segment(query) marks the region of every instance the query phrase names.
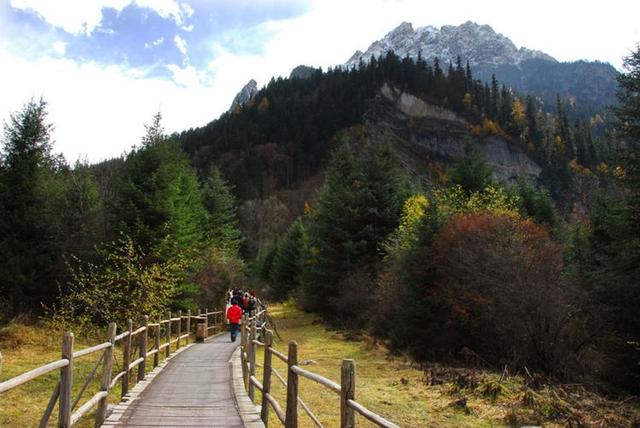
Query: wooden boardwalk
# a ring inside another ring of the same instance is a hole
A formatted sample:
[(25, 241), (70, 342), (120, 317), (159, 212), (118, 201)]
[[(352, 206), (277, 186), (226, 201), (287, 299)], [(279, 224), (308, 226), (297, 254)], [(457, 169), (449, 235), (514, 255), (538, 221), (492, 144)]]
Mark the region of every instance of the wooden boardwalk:
[(227, 333), (202, 343), (195, 344), (174, 357), (130, 404), (117, 422), (107, 423), (103, 426), (116, 427), (204, 427), (241, 428), (245, 427), (240, 416), (232, 382), (230, 359), (233, 352), (239, 346), (240, 338), (232, 344)]

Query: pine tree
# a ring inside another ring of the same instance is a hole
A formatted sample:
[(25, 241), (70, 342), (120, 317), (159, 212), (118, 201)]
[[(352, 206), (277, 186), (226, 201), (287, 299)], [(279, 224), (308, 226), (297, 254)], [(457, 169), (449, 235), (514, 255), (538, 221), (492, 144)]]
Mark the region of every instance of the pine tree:
[(270, 280), (275, 297), (282, 299), (286, 299), (291, 292), (299, 286), (301, 268), (302, 256), (305, 243), (305, 230), (301, 220), (296, 220), (290, 227), (287, 233), (277, 245), (277, 249), (270, 266)]
[(301, 285), (304, 292), (304, 306), (328, 316), (338, 315), (335, 305), (339, 298), (346, 275), (380, 258), (379, 245), (397, 226), (406, 190), (403, 176), (389, 147), (357, 147), (358, 151), (348, 143), (343, 143), (333, 154), (318, 201), (312, 212), (308, 232), (308, 241), (302, 263)]
[(0, 278), (0, 294), (8, 300), (0, 303), (11, 316), (29, 310), (41, 310), (40, 302), (50, 303), (56, 286), (55, 270), (59, 265), (60, 248), (56, 239), (56, 228), (59, 223), (58, 213), (53, 209), (52, 198), (60, 196), (61, 192), (57, 172), (61, 166), (60, 160), (53, 156), (50, 135), (53, 126), (47, 123), (47, 102), (30, 100), (21, 111), (11, 115), (10, 122), (5, 125), (2, 150), (2, 167), (0, 202)]
[(240, 250), (243, 240), (239, 227), (239, 223), (237, 215), (235, 198), (231, 192), (231, 187), (223, 178), (219, 170), (215, 167), (211, 172), (207, 180), (204, 185), (203, 194), (204, 205), (208, 212), (208, 235), (211, 242), (214, 246), (222, 250), (225, 255), (229, 257), (239, 257)]
[(127, 157), (124, 164), (117, 197), (113, 209), (121, 231), (130, 236), (139, 247), (147, 254), (158, 252), (165, 261), (178, 252), (200, 247), (205, 241), (203, 232), (206, 221), (207, 214), (204, 208), (197, 178), (186, 157), (175, 141), (170, 140), (163, 135), (156, 114), (153, 124), (147, 128), (142, 147), (132, 151)]
[(486, 164), (484, 159), (478, 151), (473, 146), (472, 140), (467, 137), (464, 141), (463, 154), (456, 162), (448, 174), (448, 180), (450, 185), (460, 185), (467, 195), (477, 192), (483, 191), (486, 187), (492, 183), (491, 175), (492, 171)]

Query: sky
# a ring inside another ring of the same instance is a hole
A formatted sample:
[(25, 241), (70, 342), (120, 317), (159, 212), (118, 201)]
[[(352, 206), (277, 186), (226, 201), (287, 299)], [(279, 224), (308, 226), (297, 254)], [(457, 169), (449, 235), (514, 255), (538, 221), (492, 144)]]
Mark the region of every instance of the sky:
[(273, 77), (287, 76), (295, 66), (302, 64), (325, 68), (345, 63), (357, 49), (363, 50), (404, 21), (413, 23), (414, 28), (425, 26), (459, 25), (469, 20), (489, 25), (512, 40), (516, 46), (540, 50), (562, 61), (583, 59), (606, 61), (621, 70), (623, 57), (628, 55), (640, 40), (640, 2), (625, 0), (594, 1), (540, 0), (526, 2), (461, 0), (443, 1), (415, 0), (0, 0), (0, 119), (5, 122), (29, 100), (43, 98), (48, 102), (49, 121), (53, 124), (54, 152), (63, 154), (71, 164), (78, 160), (96, 162), (124, 154), (140, 142), (144, 129), (155, 113), (161, 112), (165, 131), (172, 132), (205, 125), (228, 109), (236, 93), (252, 78), (262, 87)]

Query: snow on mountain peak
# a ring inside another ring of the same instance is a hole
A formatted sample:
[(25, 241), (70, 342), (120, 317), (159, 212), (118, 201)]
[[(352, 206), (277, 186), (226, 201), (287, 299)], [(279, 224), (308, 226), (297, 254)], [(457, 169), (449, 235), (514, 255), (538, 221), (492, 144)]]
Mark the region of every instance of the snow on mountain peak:
[(373, 56), (377, 58), (392, 50), (400, 57), (408, 56), (415, 59), (420, 52), (424, 59), (431, 59), (438, 57), (442, 62), (455, 61), (457, 56), (469, 61), (471, 65), (487, 65), (510, 64), (517, 65), (521, 62), (528, 59), (542, 59), (556, 61), (552, 57), (542, 52), (525, 48), (518, 49), (510, 39), (501, 34), (496, 32), (488, 25), (480, 25), (471, 21), (467, 21), (459, 26), (446, 25), (438, 29), (432, 26), (420, 27), (414, 30), (412, 24), (408, 22), (403, 22), (381, 39), (372, 43), (364, 53), (358, 51), (346, 62), (345, 67), (356, 67), (361, 59), (366, 62)]

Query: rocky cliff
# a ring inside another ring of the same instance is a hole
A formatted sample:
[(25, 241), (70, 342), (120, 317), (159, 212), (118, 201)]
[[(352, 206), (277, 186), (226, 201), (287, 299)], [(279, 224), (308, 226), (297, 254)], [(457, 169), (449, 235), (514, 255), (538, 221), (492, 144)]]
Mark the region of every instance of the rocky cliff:
[[(464, 140), (468, 134), (469, 124), (453, 112), (427, 103), (413, 95), (386, 85), (381, 88), (380, 93), (364, 116), (364, 131), (373, 142), (389, 142), (396, 150), (404, 167), (420, 180), (429, 185), (438, 180), (437, 173), (449, 167), (463, 154)], [(521, 175), (531, 182), (537, 183), (542, 169), (527, 154), (522, 148), (499, 137), (493, 136), (478, 141), (476, 147), (493, 171), (494, 179), (503, 183), (511, 183)]]

